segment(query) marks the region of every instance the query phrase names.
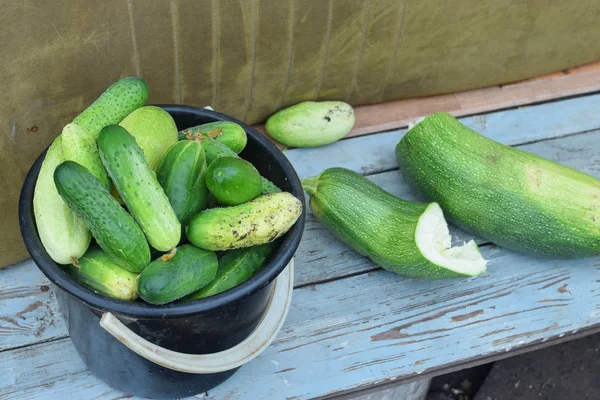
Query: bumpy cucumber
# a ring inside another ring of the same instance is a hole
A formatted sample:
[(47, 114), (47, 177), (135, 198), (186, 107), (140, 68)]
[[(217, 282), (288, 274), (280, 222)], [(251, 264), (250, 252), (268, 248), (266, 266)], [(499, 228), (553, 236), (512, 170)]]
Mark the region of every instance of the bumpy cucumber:
[(447, 113), (437, 113), (428, 117), (411, 129), (397, 145), (396, 155), (404, 173), (426, 197), (439, 203), (454, 223), (499, 245), (519, 251), (562, 258), (593, 256), (600, 254), (600, 181), (588, 175), (529, 153), (515, 149), (493, 141), (468, 128)]
[(184, 245), (174, 249), (174, 254), (167, 254), (151, 263), (138, 277), (138, 290), (141, 298), (152, 304), (165, 304), (181, 298), (202, 288), (215, 278), (218, 266), (217, 258), (214, 252), (196, 248), (190, 245)]
[(84, 256), (80, 258), (77, 264), (66, 267), (70, 275), (77, 281), (82, 284), (103, 295), (122, 300), (135, 300), (138, 296), (136, 279), (138, 275), (123, 268), (99, 248), (94, 246), (87, 251)]
[(91, 235), (84, 221), (75, 215), (75, 214), (63, 200), (57, 191), (54, 181), (54, 173), (57, 166), (65, 160), (62, 147), (62, 139), (60, 135), (49, 148), (39, 173), (36, 183), (33, 200), (34, 214), (38, 232), (42, 243), (49, 256), (56, 262), (60, 264), (70, 264), (72, 260), (83, 256), (89, 246)]
[(486, 262), (481, 256), (475, 242), (471, 241), (463, 246), (451, 248), (451, 237), (441, 209), (437, 203), (426, 204), (402, 200), (390, 194), (355, 172), (340, 168), (330, 168), (315, 177), (302, 180), (303, 187), (310, 196), (310, 206), (314, 214), (329, 230), (359, 253), (368, 257), (379, 266), (401, 275), (413, 278), (430, 279), (450, 278), (463, 275), (474, 276), (486, 272)]
[(150, 250), (142, 231), (131, 216), (124, 210), (101, 183), (84, 167), (72, 161), (65, 161), (56, 168), (54, 179), (58, 192), (69, 206), (86, 224), (99, 246), (121, 266), (131, 272), (139, 272), (150, 263)]
[(300, 216), (302, 212), (302, 204), (295, 196), (286, 192), (280, 192), (261, 196), (254, 200), (240, 205), (230, 207), (205, 210), (195, 216), (191, 219), (187, 228), (187, 237), (190, 242), (198, 247), (210, 250), (226, 250), (253, 246), (271, 242), (288, 231)]
[(177, 134), (177, 128), (174, 120), (170, 114), (161, 108), (153, 106), (145, 106), (135, 110), (118, 124), (124, 128), (135, 138), (137, 143), (144, 153), (147, 161), (152, 170), (156, 170), (162, 158), (169, 148), (178, 141)]
[(276, 140), (288, 146), (297, 147), (313, 147), (325, 145), (339, 140), (351, 130), (355, 121), (354, 113), (351, 105), (338, 101), (324, 101), (320, 102), (306, 101), (279, 111), (268, 119), (265, 127), (268, 133)]
[(95, 139), (97, 138), (101, 129), (106, 126), (112, 124), (117, 124), (129, 114), (139, 107), (143, 106), (148, 96), (148, 89), (146, 81), (138, 77), (129, 77), (121, 79), (112, 85), (91, 105), (72, 121), (80, 126)]
[[(210, 137), (205, 137), (201, 142), (205, 152), (207, 164), (209, 165), (216, 159), (224, 157), (235, 157), (239, 158), (239, 156), (227, 146)], [(267, 179), (261, 176), (261, 194), (268, 194), (282, 191), (277, 186)]]
[(66, 160), (74, 161), (83, 166), (90, 172), (108, 189), (110, 188), (110, 181), (107, 173), (101, 161), (98, 150), (96, 140), (81, 127), (74, 123), (70, 123), (64, 127), (61, 136), (64, 156)]
[(206, 208), (208, 193), (205, 177), (206, 173), (206, 162), (203, 148), (199, 142), (186, 140), (178, 142), (169, 149), (158, 166), (157, 173), (157, 178), (164, 190), (177, 217), (182, 224), (186, 224), (190, 217)]
[(200, 134), (205, 137), (211, 137), (224, 144), (237, 154), (241, 152), (245, 147), (247, 143), (247, 136), (245, 130), (240, 125), (233, 122), (223, 121), (216, 121), (218, 122), (209, 123), (193, 127), (179, 132), (179, 140), (188, 139), (192, 140), (194, 136)]
[(253, 165), (247, 161), (240, 158), (228, 157), (221, 157), (212, 162), (208, 168), (206, 175), (206, 184), (208, 188), (218, 202), (225, 205), (237, 205), (251, 200), (257, 197), (261, 194), (261, 177), (259, 173)]
[(219, 259), (217, 273), (214, 279), (207, 285), (198, 291), (187, 296), (185, 300), (190, 301), (218, 294), (234, 287), (244, 282), (254, 275), (257, 270), (261, 268), (272, 252), (275, 243), (268, 243), (262, 245), (228, 251)]
[(109, 174), (121, 198), (144, 232), (150, 244), (157, 250), (166, 251), (173, 249), (179, 243), (181, 235), (181, 225), (154, 173), (147, 163), (143, 152), (136, 142), (135, 138), (122, 127), (117, 125), (110, 125), (102, 129), (98, 142), (101, 159)]

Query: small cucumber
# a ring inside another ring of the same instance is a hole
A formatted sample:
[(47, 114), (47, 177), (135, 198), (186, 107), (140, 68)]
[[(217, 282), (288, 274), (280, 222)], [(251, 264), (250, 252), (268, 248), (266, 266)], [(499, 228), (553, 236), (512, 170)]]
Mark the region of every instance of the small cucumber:
[(253, 246), (271, 242), (288, 231), (300, 216), (302, 212), (302, 204), (295, 196), (286, 192), (281, 192), (261, 196), (250, 202), (230, 207), (205, 210), (195, 216), (191, 219), (187, 228), (187, 237), (191, 243), (200, 248), (211, 250), (226, 250)]
[(33, 203), (35, 219), (41, 242), (49, 255), (58, 264), (70, 264), (72, 260), (83, 256), (87, 249), (91, 240), (91, 235), (84, 221), (75, 215), (58, 193), (54, 181), (54, 173), (57, 166), (65, 160), (63, 152), (62, 137), (58, 136), (48, 150), (39, 173), (34, 191)]
[(208, 193), (205, 176), (207, 167), (203, 148), (199, 142), (186, 140), (176, 143), (169, 149), (158, 166), (157, 173), (157, 178), (164, 190), (177, 217), (182, 224), (186, 224), (191, 217), (206, 208)]
[(177, 128), (173, 117), (167, 112), (161, 108), (154, 106), (145, 106), (135, 110), (118, 124), (124, 128), (135, 138), (137, 143), (142, 150), (151, 169), (155, 171), (164, 155), (170, 147), (178, 141), (177, 134)]
[(140, 297), (148, 303), (158, 305), (168, 303), (179, 299), (202, 288), (214, 279), (218, 266), (217, 255), (213, 252), (196, 248), (190, 245), (183, 245), (173, 250), (172, 254), (166, 254), (154, 261), (144, 269), (138, 278), (138, 289)]
[(181, 225), (154, 173), (147, 163), (143, 152), (136, 142), (135, 138), (122, 127), (117, 125), (110, 125), (102, 129), (99, 136), (98, 145), (102, 161), (108, 172), (121, 198), (126, 204), (128, 209), (143, 230), (151, 246), (160, 251), (168, 251), (174, 248), (179, 243), (181, 236)]
[(208, 188), (218, 202), (224, 205), (236, 205), (250, 201), (257, 197), (261, 194), (261, 177), (259, 173), (253, 165), (247, 161), (240, 158), (226, 157), (222, 157), (212, 162), (207, 170), (206, 177), (206, 184)]
[(305, 101), (277, 112), (267, 120), (265, 127), (270, 136), (283, 144), (293, 147), (316, 147), (332, 143), (344, 137), (353, 127), (355, 120), (353, 108), (349, 104), (338, 101), (325, 101), (319, 102)]
[(66, 160), (74, 161), (83, 166), (90, 172), (108, 189), (110, 188), (110, 181), (107, 173), (101, 161), (98, 150), (96, 140), (81, 127), (74, 123), (69, 123), (64, 127), (61, 135), (62, 139), (63, 152)]
[(193, 127), (179, 132), (179, 140), (188, 139), (192, 140), (194, 136), (200, 134), (206, 137), (210, 137), (225, 145), (237, 154), (239, 154), (245, 147), (247, 143), (247, 136), (245, 130), (240, 125), (233, 122), (225, 121), (216, 121), (218, 122), (209, 123)]
[(70, 275), (78, 282), (105, 296), (122, 300), (134, 300), (138, 298), (137, 285), (137, 274), (129, 271), (123, 268), (99, 248), (95, 246), (89, 249), (83, 257), (79, 258), (77, 265), (73, 265), (66, 267)]
[(146, 81), (138, 77), (127, 77), (119, 80), (112, 85), (91, 105), (78, 116), (73, 121), (91, 135), (95, 140), (98, 136), (101, 129), (106, 126), (112, 124), (117, 124), (137, 108), (143, 106), (148, 96), (148, 87)]
[(234, 287), (244, 282), (254, 275), (257, 270), (261, 268), (272, 252), (275, 243), (269, 243), (258, 246), (227, 251), (219, 260), (217, 273), (214, 279), (207, 285), (198, 291), (186, 297), (185, 300), (190, 301), (218, 294)]
[(477, 244), (472, 240), (462, 246), (451, 247), (451, 238), (441, 207), (436, 203), (422, 203), (409, 201), (398, 198), (380, 188), (372, 182), (355, 172), (341, 168), (331, 168), (324, 171), (318, 176), (302, 180), (303, 189), (310, 195), (310, 206), (314, 214), (330, 231), (360, 254), (368, 257), (375, 263), (383, 268), (403, 276), (420, 279), (439, 279), (463, 276), (476, 276), (486, 271), (486, 262), (480, 254)]
[[(227, 146), (210, 137), (206, 137), (201, 142), (205, 152), (207, 164), (209, 165), (218, 158), (227, 157), (234, 157), (239, 158), (239, 156)], [(282, 191), (275, 184), (263, 177), (261, 177), (261, 194), (268, 194)]]
[(150, 250), (142, 231), (131, 216), (124, 210), (101, 183), (84, 167), (72, 161), (65, 161), (56, 168), (54, 179), (58, 192), (68, 205), (79, 217), (83, 219), (100, 247), (120, 265), (131, 272), (139, 272), (150, 263)]

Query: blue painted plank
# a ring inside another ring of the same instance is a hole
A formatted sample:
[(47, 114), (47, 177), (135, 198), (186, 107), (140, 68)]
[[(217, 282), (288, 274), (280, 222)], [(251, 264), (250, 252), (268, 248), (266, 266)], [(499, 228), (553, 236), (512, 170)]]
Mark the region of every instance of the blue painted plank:
[[(489, 246), (482, 251), (491, 262), (488, 274), (477, 278), (436, 281), (418, 281), (406, 279), (383, 270), (296, 290), (289, 316), (280, 334), (266, 352), (244, 367), (228, 382), (209, 392), (208, 399), (276, 399), (285, 398), (308, 399), (434, 372), (450, 365), (456, 366), (481, 357), (506, 357), (509, 352), (551, 339), (572, 335), (583, 329), (600, 328), (600, 257), (568, 261), (539, 260)], [(68, 341), (61, 341), (0, 353), (0, 364), (7, 373), (0, 374), (0, 395), (18, 399), (67, 397), (76, 388), (88, 398), (111, 399), (118, 395), (87, 372)]]
[[(557, 137), (600, 128), (600, 94), (509, 110), (494, 112), (473, 117), (460, 118), (461, 122), (484, 135), (502, 143), (512, 145)], [(284, 152), (292, 163), (301, 178), (316, 175), (324, 169), (335, 166), (348, 168), (364, 174), (369, 174), (398, 167), (393, 150), (407, 129), (401, 129), (388, 132), (343, 140), (328, 146), (311, 149), (293, 149)]]

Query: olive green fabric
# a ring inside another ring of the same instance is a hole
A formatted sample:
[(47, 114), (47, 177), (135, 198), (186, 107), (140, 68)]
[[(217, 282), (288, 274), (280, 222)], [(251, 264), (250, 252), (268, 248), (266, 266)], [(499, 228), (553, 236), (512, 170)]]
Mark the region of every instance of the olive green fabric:
[(600, 2), (593, 0), (568, 1), (548, 0), (131, 0), (75, 1), (50, 2), (26, 0), (3, 2), (0, 16), (1, 80), (0, 117), (4, 131), (0, 138), (0, 180), (3, 190), (0, 200), (0, 265), (10, 264), (27, 257), (18, 232), (17, 201), (22, 181), (33, 160), (74, 116), (119, 77), (139, 74), (149, 82), (151, 103), (181, 103), (211, 107), (251, 123), (262, 121), (276, 110), (303, 100), (334, 99), (360, 104), (457, 91), (526, 78), (600, 59)]

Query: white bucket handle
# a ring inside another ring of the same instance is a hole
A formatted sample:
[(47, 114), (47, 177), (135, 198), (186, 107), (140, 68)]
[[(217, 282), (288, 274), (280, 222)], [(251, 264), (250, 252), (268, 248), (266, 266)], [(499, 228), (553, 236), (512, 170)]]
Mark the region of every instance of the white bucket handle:
[(294, 274), (294, 264), (293, 259), (274, 282), (274, 288), (268, 304), (266, 313), (252, 333), (243, 341), (237, 345), (226, 350), (210, 354), (189, 354), (172, 351), (156, 345), (142, 338), (125, 326), (119, 319), (109, 312), (103, 314), (100, 323), (102, 327), (128, 348), (146, 359), (164, 367), (177, 371), (198, 374), (209, 374), (227, 371), (238, 367), (252, 360), (264, 351), (272, 342), (282, 327), (290, 307), (293, 288)]

